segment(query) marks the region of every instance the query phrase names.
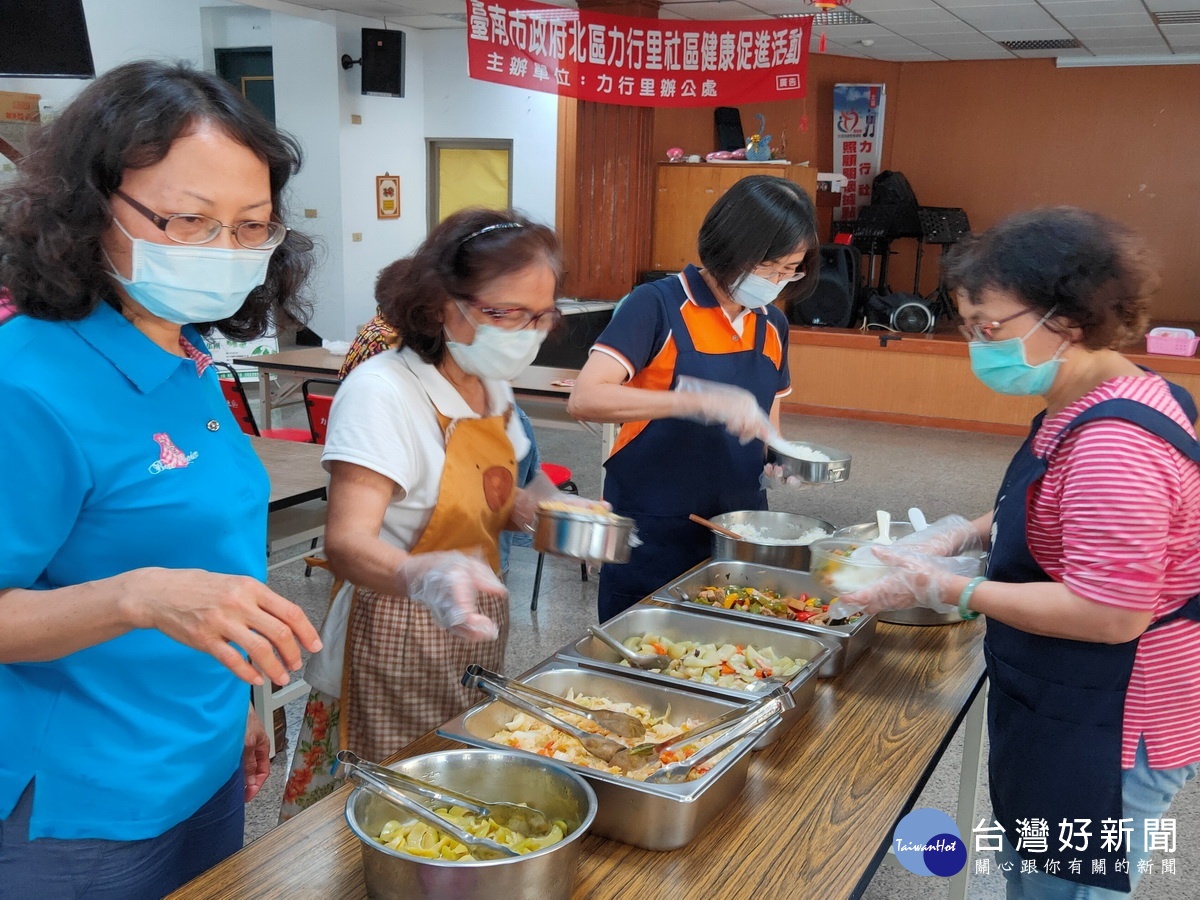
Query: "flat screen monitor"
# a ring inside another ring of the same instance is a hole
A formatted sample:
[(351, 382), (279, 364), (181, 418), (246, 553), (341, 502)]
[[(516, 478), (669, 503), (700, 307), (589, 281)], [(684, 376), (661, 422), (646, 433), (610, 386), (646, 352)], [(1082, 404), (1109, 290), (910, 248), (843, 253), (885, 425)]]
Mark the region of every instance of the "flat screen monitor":
[(43, 77), (92, 78), (95, 72), (84, 13), (81, 0), (0, 0), (0, 76), (17, 77)]

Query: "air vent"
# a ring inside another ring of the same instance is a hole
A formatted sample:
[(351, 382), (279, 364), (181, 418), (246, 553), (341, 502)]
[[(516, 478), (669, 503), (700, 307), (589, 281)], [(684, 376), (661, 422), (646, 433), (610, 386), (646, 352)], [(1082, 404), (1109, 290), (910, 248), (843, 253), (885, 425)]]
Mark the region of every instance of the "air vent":
[(446, 19), (465, 24), (467, 22), (467, 18), (465, 14), (443, 13), (439, 13), (438, 16)]
[(779, 14), (775, 18), (799, 18), (808, 17), (813, 19), (813, 28), (819, 28), (840, 25), (856, 25), (873, 24), (870, 20), (850, 10), (839, 10), (820, 14), (797, 13)]
[(1069, 38), (1065, 39), (1039, 40), (1004, 41), (996, 42), (1009, 50), (1018, 51), (1053, 50), (1080, 48), (1081, 44), (1077, 39)]
[(1161, 25), (1177, 25), (1200, 24), (1200, 10), (1192, 10), (1190, 11), (1175, 11), (1153, 12), (1151, 14), (1156, 24)]

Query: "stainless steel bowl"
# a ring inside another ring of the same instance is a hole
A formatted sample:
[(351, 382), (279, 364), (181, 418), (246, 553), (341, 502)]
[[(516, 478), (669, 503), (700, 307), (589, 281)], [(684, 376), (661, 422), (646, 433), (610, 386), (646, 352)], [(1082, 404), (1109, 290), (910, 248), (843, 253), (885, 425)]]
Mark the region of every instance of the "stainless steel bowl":
[[(809, 569), (810, 555), (808, 544), (771, 543), (748, 538), (735, 540), (713, 531), (711, 557), (715, 560), (737, 560), (805, 571)], [(716, 524), (736, 530), (737, 525), (751, 525), (765, 538), (779, 540), (794, 539), (815, 528), (823, 529), (827, 536), (833, 533), (834, 526), (823, 520), (807, 516), (766, 510), (747, 510), (721, 514), (710, 519)]]
[(464, 900), (492, 900), (497, 897), (539, 900), (549, 897), (569, 900), (576, 876), (581, 839), (591, 826), (598, 808), (595, 793), (582, 778), (560, 765), (527, 754), (508, 751), (472, 749), (432, 753), (399, 761), (390, 766), (399, 772), (483, 799), (523, 802), (567, 823), (568, 833), (563, 841), (532, 853), (513, 858), (461, 862), (420, 858), (386, 848), (374, 839), (389, 819), (406, 820), (406, 814), (371, 792), (359, 787), (350, 794), (345, 807), (346, 821), (362, 843), (364, 875), (369, 897), (375, 900), (438, 900), (449, 897)]
[[(848, 480), (852, 456), (843, 450), (801, 441), (790, 442), (782, 441), (768, 447), (768, 461), (782, 467), (785, 477), (796, 477), (807, 483), (838, 483)], [(788, 444), (800, 445), (819, 452), (829, 457), (828, 461), (818, 462), (791, 455), (787, 450)]]
[[(704, 774), (695, 780), (679, 784), (652, 784), (571, 763), (561, 764), (586, 778), (598, 797), (598, 812), (590, 831), (607, 838), (651, 850), (671, 850), (685, 845), (710, 822), (720, 818), (741, 792), (747, 778), (751, 749), (762, 735), (755, 731), (731, 748)], [(740, 702), (612, 673), (578, 667), (567, 661), (550, 659), (520, 676), (520, 681), (564, 697), (568, 691), (646, 706), (656, 715), (670, 714), (670, 721), (679, 722), (689, 719), (705, 721), (742, 706)], [(437, 734), (469, 745), (500, 748), (490, 740), (517, 712), (502, 701), (486, 700), (437, 728)]]
[(630, 556), (630, 538), (636, 525), (633, 519), (615, 515), (581, 511), (538, 510), (533, 542), (536, 551), (597, 563), (626, 563)]

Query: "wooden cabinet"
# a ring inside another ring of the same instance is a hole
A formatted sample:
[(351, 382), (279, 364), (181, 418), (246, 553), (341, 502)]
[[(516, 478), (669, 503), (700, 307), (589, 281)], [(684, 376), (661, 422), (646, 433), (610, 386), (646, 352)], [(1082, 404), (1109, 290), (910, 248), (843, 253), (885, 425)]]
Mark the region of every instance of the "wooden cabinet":
[(786, 178), (799, 184), (815, 198), (817, 191), (817, 170), (809, 166), (742, 163), (680, 163), (657, 164), (651, 242), (651, 269), (677, 271), (689, 263), (698, 263), (697, 236), (704, 218), (713, 203), (736, 182), (746, 176), (764, 174)]

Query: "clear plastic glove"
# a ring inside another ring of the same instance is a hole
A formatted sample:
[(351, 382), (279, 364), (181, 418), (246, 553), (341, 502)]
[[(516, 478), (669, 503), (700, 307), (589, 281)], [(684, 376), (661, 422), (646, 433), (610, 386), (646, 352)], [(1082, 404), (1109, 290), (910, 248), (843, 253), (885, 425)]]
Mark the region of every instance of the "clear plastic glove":
[(598, 507), (611, 510), (611, 505), (605, 501), (597, 501), (559, 490), (545, 474), (539, 471), (525, 487), (517, 491), (511, 516), (512, 524), (529, 531), (533, 530), (538, 507), (541, 503), (550, 501), (592, 510)]
[(961, 515), (949, 515), (935, 521), (922, 530), (903, 537), (894, 542), (894, 546), (920, 554), (945, 557), (958, 556), (982, 552), (983, 544), (973, 523)]
[(786, 470), (783, 466), (772, 463), (766, 463), (759, 479), (761, 487), (769, 490), (776, 489), (783, 489), (794, 491), (809, 489), (819, 485), (805, 481), (797, 476), (792, 476), (785, 475)]
[(498, 624), (478, 611), (477, 598), (480, 594), (507, 596), (507, 589), (483, 560), (457, 551), (439, 551), (426, 553), (410, 554), (397, 570), (398, 593), (421, 603), (429, 609), (437, 625), (468, 641), (492, 641), (499, 636)]
[(917, 553), (907, 548), (899, 549), (894, 545), (890, 547), (872, 547), (875, 556), (893, 569), (890, 573), (863, 589), (842, 595), (829, 607), (830, 618), (844, 618), (861, 611), (872, 613), (883, 611), (923, 607), (939, 613), (956, 611), (961, 587), (954, 582), (957, 575), (972, 578), (982, 574), (983, 560), (973, 556), (934, 556)]
[(747, 390), (731, 385), (699, 379), (689, 376), (679, 376), (674, 390), (679, 400), (677, 416), (702, 423), (721, 425), (744, 445), (755, 439), (765, 440), (771, 432), (771, 425), (766, 413), (762, 409), (753, 395)]

